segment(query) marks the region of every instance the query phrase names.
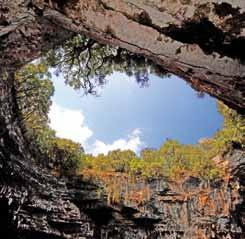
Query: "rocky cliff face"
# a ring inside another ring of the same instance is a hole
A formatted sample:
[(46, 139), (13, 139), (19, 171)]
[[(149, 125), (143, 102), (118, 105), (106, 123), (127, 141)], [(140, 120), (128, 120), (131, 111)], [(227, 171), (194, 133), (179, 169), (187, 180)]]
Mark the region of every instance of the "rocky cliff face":
[[(225, 157), (230, 163), (230, 178), (207, 187), (197, 179), (186, 179), (183, 185), (177, 185), (172, 182), (168, 183), (168, 191), (161, 180), (151, 182), (149, 200), (142, 202), (125, 202), (111, 205), (107, 203), (106, 196), (100, 195), (100, 187), (77, 178), (68, 181), (55, 178), (42, 166), (38, 164), (38, 157), (34, 157), (28, 140), (24, 137), (12, 84), (13, 72), (15, 68), (38, 57), (43, 52), (63, 42), (75, 33), (82, 33), (100, 42), (122, 47), (128, 50), (148, 57), (168, 70), (184, 78), (196, 88), (215, 96), (241, 112), (244, 112), (244, 86), (245, 72), (243, 47), (244, 41), (244, 21), (245, 3), (241, 0), (229, 1), (225, 0), (191, 1), (178, 0), (174, 1), (102, 0), (79, 1), (75, 0), (60, 1), (28, 0), (0, 0), (0, 163), (0, 235), (13, 239), (29, 239), (108, 238), (135, 239), (152, 238), (184, 238), (189, 239), (220, 238), (245, 238), (245, 159), (244, 152), (235, 149)], [(200, 35), (200, 29), (205, 32), (205, 37), (192, 37)], [(6, 67), (7, 73), (2, 67)]]
[[(183, 183), (167, 182), (163, 179), (150, 182), (150, 187), (148, 191), (148, 200), (143, 201), (131, 200), (115, 204), (108, 204), (106, 196), (100, 193), (100, 186), (83, 181), (81, 177), (74, 178), (67, 180), (58, 179), (51, 175), (45, 168), (38, 165), (29, 152), (28, 142), (23, 135), (23, 131), (18, 115), (18, 108), (15, 101), (14, 90), (11, 86), (11, 74), (3, 76), (0, 81), (1, 85), (0, 136), (0, 220), (0, 234), (12, 239), (19, 238), (23, 239), (36, 238), (43, 239), (94, 238), (108, 239), (113, 238), (135, 239), (152, 238), (164, 239), (177, 238), (223, 238), (244, 238), (245, 220), (245, 210), (244, 195), (245, 179), (244, 175), (245, 159), (244, 153), (240, 150), (234, 150), (225, 157), (230, 163), (230, 171), (231, 177), (223, 181), (215, 182), (208, 186), (196, 178), (187, 178)], [(142, 184), (138, 183), (139, 193), (142, 189)]]
[(235, 0), (231, 1), (223, 0), (187, 0), (169, 0), (163, 1), (135, 0), (31, 0), (0, 0), (0, 66), (12, 66), (21, 65), (34, 59), (55, 45), (61, 44), (70, 37), (76, 33), (84, 34), (98, 42), (120, 47), (150, 59), (157, 64), (161, 65), (164, 69), (183, 78), (196, 89), (214, 96), (244, 114), (244, 92), (245, 78), (244, 53), (242, 49), (245, 42), (245, 28), (244, 23), (245, 9), (244, 0)]
[[(113, 203), (109, 206), (111, 213), (106, 222), (105, 216), (102, 216), (102, 221), (99, 215), (103, 215), (98, 209), (95, 201), (89, 201), (83, 205), (81, 209), (87, 213), (95, 222), (99, 238), (180, 238), (244, 238), (244, 213), (242, 209), (244, 206), (244, 200), (243, 196), (244, 190), (242, 185), (237, 178), (232, 177), (221, 181), (217, 181), (207, 184), (197, 178), (190, 177), (180, 182), (171, 182), (164, 179), (157, 179), (147, 183), (141, 181), (137, 182), (133, 194), (129, 194), (126, 200), (117, 203)], [(244, 153), (240, 151), (234, 150), (232, 154), (226, 156), (226, 160), (244, 161)]]

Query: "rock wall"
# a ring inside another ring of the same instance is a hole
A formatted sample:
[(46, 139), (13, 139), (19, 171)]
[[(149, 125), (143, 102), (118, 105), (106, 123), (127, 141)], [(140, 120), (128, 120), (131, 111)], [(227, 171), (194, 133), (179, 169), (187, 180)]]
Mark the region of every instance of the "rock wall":
[[(165, 191), (159, 186), (162, 182), (152, 182), (152, 193), (149, 201), (142, 203), (123, 203), (115, 205), (108, 205), (105, 195), (100, 195), (100, 187), (77, 178), (69, 180), (55, 178), (46, 168), (36, 163), (40, 160), (33, 156), (28, 140), (24, 136), (24, 132), (18, 112), (13, 85), (13, 75), (16, 68), (38, 57), (41, 53), (63, 42), (75, 33), (82, 33), (100, 42), (118, 46), (150, 58), (170, 71), (184, 78), (194, 86), (219, 98), (241, 112), (244, 112), (244, 55), (241, 50), (244, 42), (244, 16), (245, 8), (244, 1), (234, 0), (230, 6), (227, 0), (199, 1), (153, 1), (123, 0), (119, 1), (99, 0), (82, 1), (74, 0), (65, 1), (23, 0), (0, 0), (0, 162), (0, 234), (11, 239), (22, 239), (115, 238), (128, 239), (159, 238), (197, 238), (240, 239), (245, 238), (245, 205), (244, 201), (245, 175), (244, 151), (234, 150), (227, 156), (231, 166), (231, 178), (209, 188), (187, 181), (182, 189), (175, 188), (173, 183), (169, 183), (170, 190)], [(190, 38), (189, 35), (199, 35), (197, 30), (201, 28), (207, 32), (212, 29), (212, 34), (200, 42), (200, 38)]]
[(241, 113), (244, 113), (245, 103), (243, 99), (245, 95), (245, 71), (243, 46), (245, 42), (245, 28), (244, 23), (245, 9), (244, 0), (235, 0), (231, 2), (226, 0), (187, 1), (179, 0), (153, 1), (143, 0), (40, 0), (0, 0), (0, 66), (10, 65), (14, 66), (23, 64), (36, 58), (49, 49), (60, 44), (76, 33), (84, 34), (98, 42), (120, 47), (132, 52), (145, 56), (168, 71), (183, 78), (195, 88), (216, 97)]
[(230, 161), (230, 172), (233, 176), (227, 180), (216, 182), (208, 186), (196, 178), (188, 178), (181, 184), (174, 182), (167, 182), (163, 179), (150, 182), (150, 192), (149, 199), (145, 201), (129, 201), (109, 205), (106, 199), (107, 195), (99, 193), (102, 189), (97, 185), (85, 181), (80, 177), (69, 179), (59, 179), (53, 176), (49, 171), (37, 164), (37, 160), (32, 157), (27, 139), (24, 137), (23, 130), (18, 114), (18, 107), (15, 100), (14, 89), (11, 84), (13, 75), (9, 73), (4, 75), (0, 79), (1, 98), (0, 121), (1, 126), (0, 137), (0, 234), (12, 239), (18, 238), (25, 239), (37, 238), (41, 239), (96, 238), (100, 239), (118, 238), (129, 239), (133, 238), (140, 239), (150, 238), (161, 239), (179, 238), (188, 239), (215, 238), (219, 239), (230, 238), (244, 238), (245, 215), (244, 192), (244, 171), (245, 161), (244, 152), (235, 149), (225, 158)]

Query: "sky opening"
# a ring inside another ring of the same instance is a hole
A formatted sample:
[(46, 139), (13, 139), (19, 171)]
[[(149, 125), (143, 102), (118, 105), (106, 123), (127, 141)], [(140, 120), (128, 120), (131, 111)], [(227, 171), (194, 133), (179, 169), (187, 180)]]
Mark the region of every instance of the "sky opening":
[(162, 78), (152, 75), (150, 77), (150, 86), (145, 88), (140, 88), (133, 77), (129, 77), (124, 74), (116, 72), (108, 77), (108, 82), (99, 92), (99, 97), (91, 95), (83, 95), (83, 91), (76, 91), (65, 84), (62, 76), (57, 76), (53, 75), (52, 79), (55, 87), (55, 92), (52, 105), (49, 113), (50, 125), (57, 132), (57, 136), (72, 139), (73, 141), (81, 143), (87, 153), (91, 153), (95, 155), (102, 153), (107, 154), (109, 151), (117, 149), (130, 149), (137, 153), (144, 148), (158, 148), (163, 144), (166, 139), (175, 139), (184, 144), (195, 144), (202, 138), (212, 137), (217, 130), (222, 127), (223, 122), (223, 118), (217, 111), (216, 99), (206, 95), (202, 98), (197, 98), (197, 92), (194, 90), (184, 81), (175, 76), (167, 78)]

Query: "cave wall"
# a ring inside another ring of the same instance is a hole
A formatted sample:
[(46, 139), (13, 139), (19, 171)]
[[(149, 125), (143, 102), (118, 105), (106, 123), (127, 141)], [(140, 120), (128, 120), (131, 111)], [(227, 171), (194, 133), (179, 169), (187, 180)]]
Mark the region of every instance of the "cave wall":
[[(202, 181), (196, 178), (188, 178), (181, 184), (174, 182), (167, 182), (167, 188), (165, 179), (153, 180), (150, 184), (150, 199), (143, 202), (135, 201), (120, 202), (113, 204), (108, 204), (107, 195), (99, 193), (102, 186), (84, 180), (80, 177), (69, 179), (62, 179), (54, 177), (48, 170), (40, 166), (32, 156), (27, 139), (23, 136), (23, 130), (18, 114), (12, 82), (13, 74), (5, 75), (0, 78), (1, 88), (1, 104), (0, 117), (1, 121), (0, 148), (0, 220), (1, 224), (0, 233), (5, 233), (10, 238), (30, 239), (34, 238), (45, 239), (91, 238), (104, 239), (115, 238), (126, 239), (146, 239), (150, 238), (159, 239), (181, 238), (185, 239), (214, 238), (243, 238), (245, 221), (244, 200), (244, 171), (245, 161), (244, 152), (240, 150), (234, 150), (226, 155), (225, 160), (230, 162), (229, 172), (232, 176), (226, 181), (215, 182), (210, 186), (205, 185)], [(139, 184), (139, 188), (143, 185)]]
[[(91, 231), (88, 224), (90, 221), (86, 215), (80, 211), (72, 201), (76, 191), (68, 190), (64, 181), (56, 178), (44, 168), (37, 164), (37, 160), (32, 157), (28, 142), (23, 133), (23, 127), (21, 124), (13, 88), (13, 74), (5, 74), (0, 76), (1, 96), (0, 101), (1, 105), (0, 112), (0, 122), (1, 126), (0, 137), (0, 216), (1, 225), (0, 230), (1, 235), (6, 235), (6, 238), (66, 238), (77, 238), (80, 236), (85, 236), (90, 239)], [(88, 184), (85, 186), (89, 189), (93, 192), (93, 187)], [(81, 183), (79, 192), (82, 193), (83, 188)]]
[[(53, 238), (67, 239), (72, 238), (169, 238), (204, 238), (203, 230), (207, 238), (244, 238), (245, 213), (244, 198), (244, 152), (234, 151), (226, 156), (231, 163), (231, 172), (233, 176), (228, 183), (212, 188), (208, 202), (212, 202), (214, 210), (221, 210), (220, 218), (215, 218), (209, 206), (200, 204), (202, 194), (185, 199), (186, 193), (173, 190), (164, 195), (156, 191), (151, 202), (143, 205), (132, 204), (108, 205), (105, 197), (98, 197), (98, 186), (84, 181), (79, 178), (70, 181), (55, 178), (49, 171), (39, 165), (29, 149), (29, 142), (24, 136), (13, 86), (13, 74), (18, 67), (38, 57), (43, 52), (61, 43), (77, 32), (84, 33), (98, 41), (122, 47), (150, 58), (170, 71), (184, 78), (194, 86), (221, 99), (241, 112), (244, 110), (244, 84), (245, 70), (240, 51), (231, 52), (219, 39), (208, 38), (202, 43), (199, 38), (190, 39), (188, 34), (195, 34), (195, 25), (188, 25), (185, 20), (193, 16), (194, 2), (187, 6), (188, 1), (177, 1), (170, 5), (171, 1), (157, 1), (157, 9), (144, 1), (91, 1), (64, 1), (65, 4), (49, 4), (55, 1), (0, 0), (0, 127), (0, 234), (12, 239), (19, 238)], [(212, 24), (208, 29), (205, 22), (197, 21), (205, 30), (212, 29), (217, 32), (217, 27), (223, 31), (218, 33), (222, 37), (235, 29), (231, 37), (226, 37), (229, 47), (236, 41), (240, 44), (244, 39), (244, 26), (242, 21), (245, 7), (244, 1), (235, 0), (232, 6), (212, 4), (207, 17)], [(211, 39), (216, 42), (212, 47), (201, 44)], [(200, 237), (190, 235), (191, 231), (195, 231), (201, 227)], [(231, 27), (238, 23), (234, 19), (241, 20), (239, 29)], [(172, 28), (162, 18), (175, 24)], [(223, 215), (223, 209), (228, 205), (229, 211)], [(226, 15), (219, 9), (223, 6), (227, 10)], [(230, 21), (230, 29), (222, 29)], [(177, 6), (181, 6), (182, 12), (177, 13)], [(176, 218), (176, 210), (182, 214)], [(204, 2), (198, 1), (197, 7)]]
[(92, 0), (88, 1), (80, 0), (66, 0), (62, 1), (52, 0), (0, 0), (0, 65), (11, 67), (19, 66), (36, 58), (47, 50), (59, 45), (74, 34), (79, 33), (84, 34), (99, 42), (121, 47), (137, 54), (143, 55), (161, 66), (166, 70), (183, 78), (195, 88), (216, 97), (241, 113), (244, 113), (245, 79), (244, 52), (240, 50), (243, 46), (245, 41), (245, 28), (244, 24), (245, 10), (244, 1), (238, 0), (232, 2), (213, 0), (184, 1), (180, 0), (176, 1), (122, 0)]

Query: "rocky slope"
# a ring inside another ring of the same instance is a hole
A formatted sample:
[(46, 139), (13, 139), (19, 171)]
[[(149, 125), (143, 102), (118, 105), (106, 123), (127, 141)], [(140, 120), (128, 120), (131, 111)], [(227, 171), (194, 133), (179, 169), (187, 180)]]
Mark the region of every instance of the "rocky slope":
[[(230, 162), (229, 178), (220, 182), (215, 182), (209, 186), (205, 185), (197, 178), (188, 178), (180, 184), (173, 182), (167, 182), (163, 180), (156, 180), (151, 182), (148, 192), (148, 200), (144, 201), (131, 200), (115, 204), (108, 204), (106, 199), (107, 195), (103, 195), (99, 186), (83, 181), (81, 177), (65, 180), (55, 178), (45, 167), (38, 165), (32, 156), (30, 142), (24, 137), (23, 130), (18, 115), (18, 107), (15, 101), (14, 89), (11, 83), (11, 73), (1, 77), (0, 81), (1, 97), (0, 120), (0, 218), (0, 234), (12, 239), (19, 238), (59, 239), (72, 238), (100, 238), (104, 239), (113, 238), (137, 239), (150, 238), (168, 239), (173, 238), (223, 238), (245, 238), (245, 205), (244, 200), (245, 174), (245, 155), (241, 150), (235, 149), (229, 154), (227, 154), (225, 160)], [(142, 189), (142, 184), (139, 184), (139, 193)]]

